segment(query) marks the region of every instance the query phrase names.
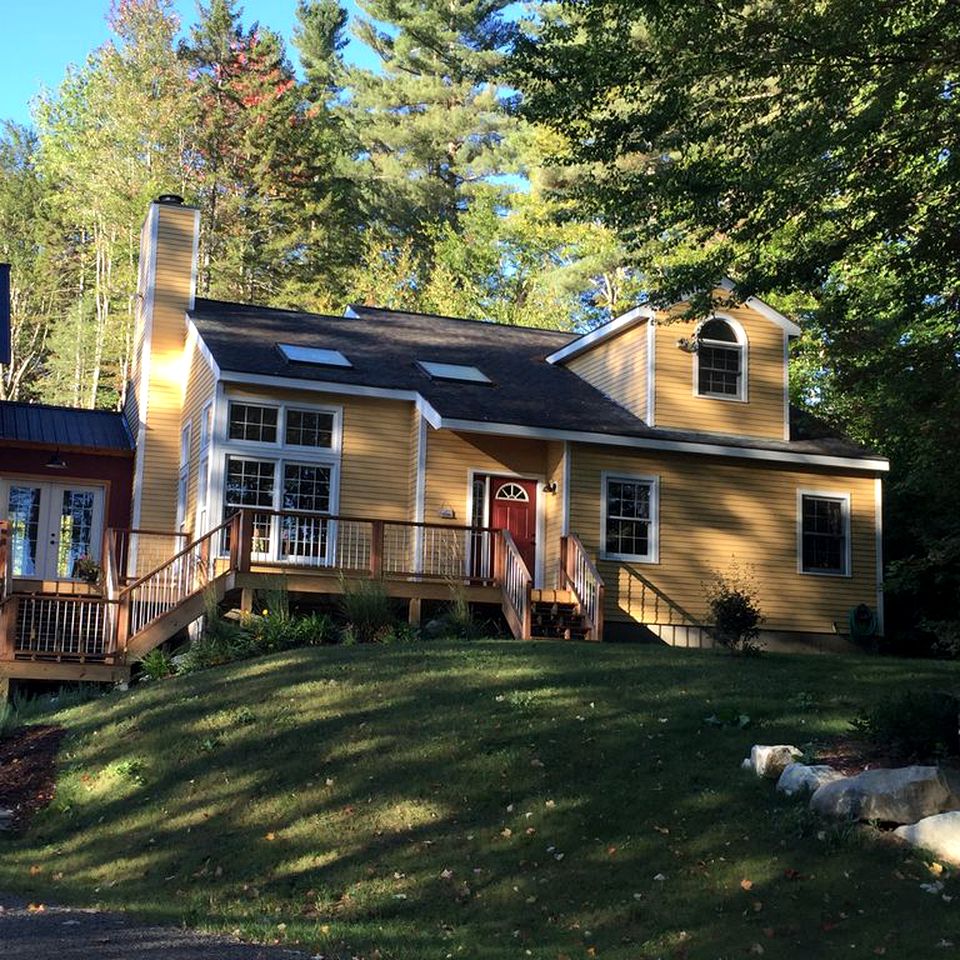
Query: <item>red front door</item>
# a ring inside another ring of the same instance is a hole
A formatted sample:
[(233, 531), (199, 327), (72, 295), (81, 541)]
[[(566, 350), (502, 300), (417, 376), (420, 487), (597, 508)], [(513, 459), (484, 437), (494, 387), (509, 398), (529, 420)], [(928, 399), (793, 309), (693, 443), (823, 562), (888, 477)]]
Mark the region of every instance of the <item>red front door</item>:
[(490, 526), (509, 530), (513, 537), (531, 575), (535, 575), (536, 539), (536, 507), (537, 485), (536, 481), (505, 477), (492, 477), (490, 481)]

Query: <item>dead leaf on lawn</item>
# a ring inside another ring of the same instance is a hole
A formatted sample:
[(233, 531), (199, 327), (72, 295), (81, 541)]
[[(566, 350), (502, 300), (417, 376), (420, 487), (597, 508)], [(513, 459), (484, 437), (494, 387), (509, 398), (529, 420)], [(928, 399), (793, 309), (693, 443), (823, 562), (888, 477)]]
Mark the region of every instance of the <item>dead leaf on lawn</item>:
[(29, 903), (27, 909), (29, 913), (37, 913), (44, 912), (46, 908), (44, 904)]
[(740, 886), (744, 891), (748, 891), (752, 890), (753, 884), (752, 880), (745, 878), (740, 881)]
[(265, 835), (264, 839), (268, 841), (275, 841), (277, 835), (273, 832), (269, 832)]
[(41, 873), (43, 868), (38, 865), (30, 865), (29, 872), (31, 876), (35, 876)]

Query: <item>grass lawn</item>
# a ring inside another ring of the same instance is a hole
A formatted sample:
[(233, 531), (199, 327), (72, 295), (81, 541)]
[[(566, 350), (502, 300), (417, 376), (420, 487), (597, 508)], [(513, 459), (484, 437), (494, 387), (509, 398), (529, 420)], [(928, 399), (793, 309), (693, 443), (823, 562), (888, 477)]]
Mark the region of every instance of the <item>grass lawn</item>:
[[(757, 660), (649, 647), (479, 642), (300, 650), (156, 684), (63, 711), (54, 718), (68, 727), (56, 800), (21, 838), (0, 839), (0, 888), (64, 904), (121, 907), (150, 918), (271, 942), (302, 943), (329, 958), (681, 958), (940, 957), (960, 952), (960, 882), (945, 872), (941, 894), (922, 890), (934, 878), (923, 858), (870, 831), (821, 822), (738, 767), (752, 742), (812, 744), (843, 731), (858, 708), (908, 687), (960, 687), (960, 665), (928, 662), (770, 655)], [(749, 715), (760, 728), (713, 727), (703, 718), (732, 711)]]

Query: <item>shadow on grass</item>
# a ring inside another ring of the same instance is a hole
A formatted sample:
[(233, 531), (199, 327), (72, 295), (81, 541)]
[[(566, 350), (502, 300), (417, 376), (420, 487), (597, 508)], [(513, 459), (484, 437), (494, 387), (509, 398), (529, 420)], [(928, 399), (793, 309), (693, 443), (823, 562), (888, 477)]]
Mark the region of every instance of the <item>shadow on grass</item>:
[[(859, 834), (821, 839), (801, 807), (776, 800), (771, 784), (747, 778), (737, 768), (752, 742), (800, 742), (840, 731), (859, 703), (879, 700), (904, 678), (905, 662), (791, 657), (739, 660), (722, 654), (553, 644), (505, 643), (297, 651), (164, 683), (69, 710), (60, 718), (72, 732), (63, 757), (58, 798), (25, 837), (7, 844), (0, 865), (0, 886), (64, 903), (122, 906), (155, 920), (240, 932), (251, 939), (306, 943), (331, 957), (567, 956), (731, 956), (774, 943), (776, 957), (849, 954), (851, 942), (872, 949), (940, 933), (918, 859), (883, 843), (860, 843)], [(958, 677), (952, 664), (910, 664), (912, 682), (938, 687)], [(759, 730), (704, 726), (704, 717), (727, 709), (749, 714)]]

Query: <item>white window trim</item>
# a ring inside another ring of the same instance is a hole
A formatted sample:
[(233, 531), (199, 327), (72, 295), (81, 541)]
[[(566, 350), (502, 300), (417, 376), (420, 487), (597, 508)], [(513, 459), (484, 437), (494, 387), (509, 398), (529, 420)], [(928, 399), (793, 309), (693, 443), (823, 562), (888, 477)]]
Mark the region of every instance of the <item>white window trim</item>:
[[(219, 418), (215, 419), (210, 460), (211, 474), (208, 486), (209, 509), (207, 515), (209, 523), (221, 523), (226, 503), (225, 490), (228, 457), (235, 457), (272, 462), (274, 466), (274, 506), (266, 509), (281, 510), (280, 501), (282, 493), (282, 469), (284, 462), (331, 467), (329, 516), (337, 516), (340, 508), (340, 489), (343, 419), (343, 407), (326, 404), (315, 404), (308, 401), (282, 401), (232, 391), (224, 395)], [(234, 402), (278, 408), (278, 439), (275, 443), (229, 439), (229, 405)], [(330, 448), (308, 447), (284, 443), (287, 409), (333, 414), (333, 429)], [(271, 538), (271, 556), (276, 557), (279, 545), (275, 542), (277, 525), (273, 524)]]
[[(660, 540), (659, 534), (660, 516), (659, 500), (660, 488), (660, 476), (633, 474), (621, 471), (602, 471), (601, 476), (600, 548), (600, 559), (641, 563), (658, 564)], [(607, 545), (608, 484), (609, 480), (622, 480), (630, 482), (643, 482), (651, 485), (649, 526), (650, 532), (648, 553), (644, 555), (626, 554), (609, 551)]]
[[(258, 451), (296, 451), (298, 456), (306, 456), (310, 458), (317, 456), (328, 458), (341, 456), (342, 440), (343, 407), (339, 406), (302, 402), (252, 398), (244, 395), (230, 394), (226, 398), (225, 422), (222, 428), (222, 442), (225, 447), (243, 450), (252, 454)], [(229, 437), (230, 408), (234, 403), (244, 405), (265, 407), (277, 409), (277, 438), (274, 442), (267, 441), (247, 440)], [(313, 447), (286, 443), (285, 438), (286, 433), (287, 415), (290, 410), (314, 413), (324, 413), (332, 416), (331, 447)]]
[[(694, 341), (698, 341), (701, 328), (711, 320), (718, 319), (728, 323), (737, 338), (737, 345), (740, 351), (741, 368), (739, 394), (735, 396), (699, 392), (699, 349), (693, 352), (693, 394), (697, 399), (718, 400), (737, 403), (749, 403), (749, 345), (745, 330), (740, 322), (730, 315), (723, 313), (714, 313), (698, 324), (693, 336)], [(729, 342), (707, 341), (707, 343), (730, 347)]]
[[(802, 488), (797, 488), (796, 504), (797, 573), (804, 576), (848, 578), (852, 578), (852, 538), (851, 509), (852, 497), (849, 491)], [(803, 497), (808, 497), (842, 501), (841, 514), (844, 527), (844, 563), (845, 569), (842, 573), (827, 571), (805, 570), (803, 562)]]
[(199, 452), (201, 453), (208, 449), (211, 443), (213, 430), (215, 429), (213, 414), (213, 400), (209, 400), (203, 406), (201, 410), (200, 419)]

